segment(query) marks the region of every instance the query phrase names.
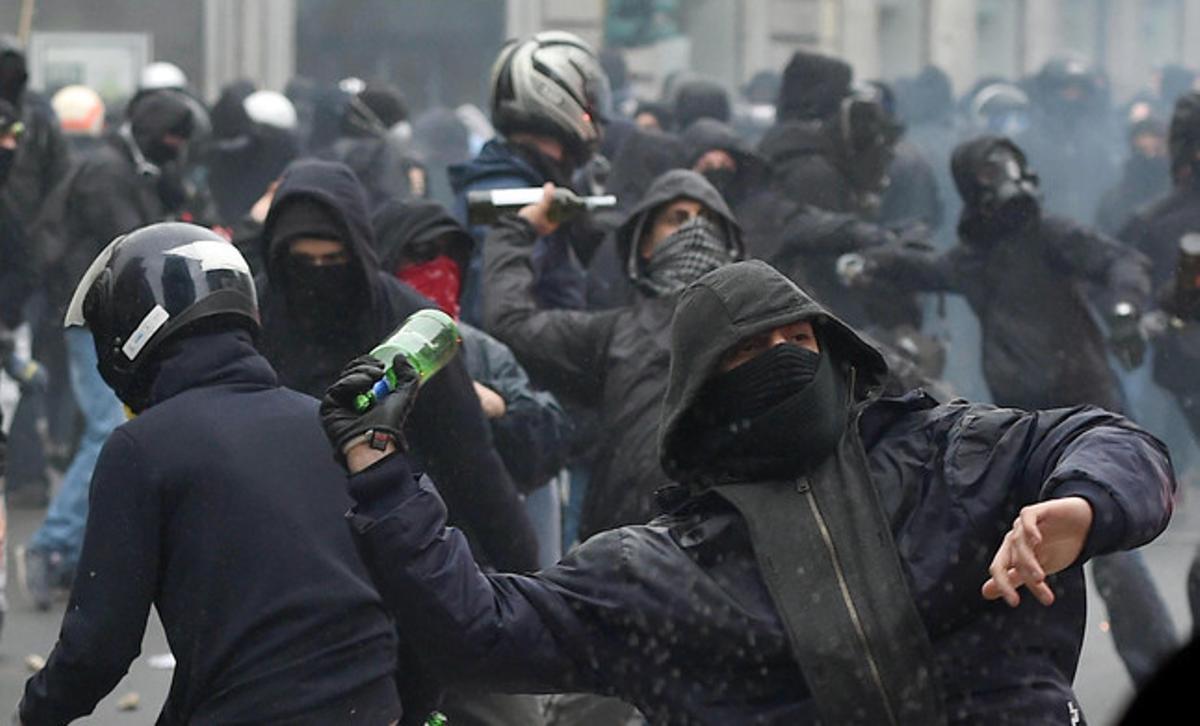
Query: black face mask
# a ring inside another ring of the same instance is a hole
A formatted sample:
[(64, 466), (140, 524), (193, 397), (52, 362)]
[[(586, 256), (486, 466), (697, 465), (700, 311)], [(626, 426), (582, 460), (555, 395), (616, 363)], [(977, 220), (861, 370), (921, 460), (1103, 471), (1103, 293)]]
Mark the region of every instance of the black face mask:
[(846, 387), (831, 358), (826, 353), (816, 353), (792, 344), (782, 344), (774, 347), (746, 363), (711, 380), (700, 398), (700, 415), (710, 420), (711, 442), (716, 448), (714, 461), (719, 468), (725, 465), (750, 475), (769, 476), (791, 475), (816, 466), (834, 451), (844, 431), (848, 416)]
[(167, 144), (160, 140), (155, 140), (148, 144), (144, 152), (146, 158), (153, 163), (159, 166), (162, 166), (178, 158), (180, 154), (180, 147)]
[(348, 328), (347, 314), (354, 309), (360, 286), (355, 278), (354, 270), (349, 263), (316, 266), (289, 258), (286, 263), (288, 300), (293, 319), (307, 323), (306, 327), (319, 328)]
[(15, 159), (16, 153), (15, 149), (0, 148), (0, 188), (4, 185), (7, 180)]

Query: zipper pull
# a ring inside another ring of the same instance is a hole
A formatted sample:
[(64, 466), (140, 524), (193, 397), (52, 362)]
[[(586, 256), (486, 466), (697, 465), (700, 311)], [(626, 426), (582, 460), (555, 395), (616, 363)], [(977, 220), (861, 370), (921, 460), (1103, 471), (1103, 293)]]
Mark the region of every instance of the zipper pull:
[(810, 483), (807, 476), (802, 476), (796, 480), (796, 490), (798, 493), (805, 494), (810, 490)]

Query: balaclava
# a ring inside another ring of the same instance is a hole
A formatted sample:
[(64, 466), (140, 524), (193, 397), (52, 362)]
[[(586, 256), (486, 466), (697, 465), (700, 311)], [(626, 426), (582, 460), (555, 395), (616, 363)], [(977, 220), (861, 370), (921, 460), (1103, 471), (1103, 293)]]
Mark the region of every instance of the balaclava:
[[(338, 217), (327, 205), (313, 198), (303, 196), (287, 200), (285, 207), (278, 214), (271, 230), (284, 258), (286, 294), (291, 318), (312, 330), (327, 333), (340, 330), (348, 331), (354, 327), (347, 324), (347, 318), (356, 310), (361, 286), (356, 283), (355, 271), (350, 261), (338, 264), (312, 265), (288, 253), (287, 246), (293, 239), (306, 238), (346, 241), (346, 234)], [(348, 250), (347, 257), (352, 256), (352, 251)]]
[(757, 477), (768, 476), (789, 476), (814, 467), (834, 451), (845, 429), (849, 407), (847, 387), (834, 358), (823, 343), (819, 354), (791, 342), (773, 347), (740, 366), (712, 377), (701, 392), (691, 413), (692, 423), (700, 432), (697, 447), (708, 451), (715, 469)]

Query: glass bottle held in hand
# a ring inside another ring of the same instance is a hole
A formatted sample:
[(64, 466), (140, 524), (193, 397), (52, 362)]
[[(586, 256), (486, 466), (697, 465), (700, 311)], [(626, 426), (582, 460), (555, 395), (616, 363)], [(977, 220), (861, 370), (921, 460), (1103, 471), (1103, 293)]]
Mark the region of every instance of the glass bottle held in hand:
[(387, 365), (384, 377), (375, 384), (371, 391), (359, 395), (355, 401), (356, 409), (361, 412), (368, 410), (376, 401), (394, 391), (397, 384), (396, 373), (390, 362), (398, 355), (402, 355), (412, 367), (418, 376), (418, 385), (422, 385), (446, 365), (457, 352), (461, 341), (457, 325), (451, 317), (439, 310), (423, 308), (412, 315), (386, 340), (371, 351), (370, 355)]
[[(524, 207), (540, 202), (543, 197), (543, 189), (539, 187), (471, 191), (467, 194), (468, 221), (470, 225), (490, 225), (506, 214), (514, 214)], [(566, 221), (586, 211), (616, 206), (616, 196), (580, 196), (565, 188), (559, 187), (555, 189), (552, 205), (548, 214), (550, 220), (556, 223)]]

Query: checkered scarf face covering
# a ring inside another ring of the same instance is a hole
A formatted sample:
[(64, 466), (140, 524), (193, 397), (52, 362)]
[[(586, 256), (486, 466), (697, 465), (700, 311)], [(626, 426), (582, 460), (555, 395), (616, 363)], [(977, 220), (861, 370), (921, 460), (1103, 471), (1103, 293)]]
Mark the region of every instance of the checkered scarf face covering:
[(694, 217), (658, 244), (651, 257), (643, 266), (637, 284), (652, 295), (663, 296), (677, 292), (710, 271), (733, 261), (734, 257), (723, 233), (716, 224), (702, 217)]

